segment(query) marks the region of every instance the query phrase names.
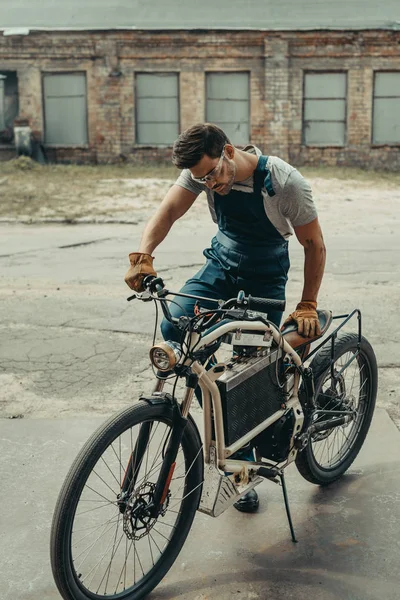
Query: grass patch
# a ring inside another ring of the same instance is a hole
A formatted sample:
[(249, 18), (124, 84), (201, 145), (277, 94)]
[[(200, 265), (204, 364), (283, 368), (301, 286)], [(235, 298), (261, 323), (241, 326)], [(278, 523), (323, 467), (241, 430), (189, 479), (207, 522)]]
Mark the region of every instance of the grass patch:
[(328, 167), (324, 166), (320, 167), (302, 166), (304, 167), (299, 167), (299, 171), (307, 178), (337, 179), (342, 180), (356, 180), (361, 182), (384, 183), (390, 185), (392, 184), (396, 186), (400, 184), (400, 173), (388, 171), (376, 170), (369, 170), (351, 167)]
[[(154, 203), (160, 201), (168, 187), (167, 183), (154, 186), (154, 182), (147, 184), (139, 181), (133, 187), (128, 181), (124, 185), (123, 180), (149, 179), (158, 180), (175, 180), (179, 173), (178, 169), (169, 163), (151, 164), (138, 164), (130, 163), (114, 165), (62, 165), (58, 164), (40, 165), (25, 156), (9, 161), (0, 163), (0, 217), (4, 220), (10, 219), (38, 221), (45, 220), (70, 220), (107, 215), (111, 218), (124, 219), (126, 214), (130, 213), (130, 219), (134, 218), (133, 213), (139, 214), (143, 205), (148, 200)], [(369, 171), (346, 167), (301, 167), (300, 171), (307, 178), (351, 180), (389, 187), (400, 185), (400, 173), (377, 171)]]
[[(130, 179), (148, 179), (153, 178), (174, 180), (180, 172), (173, 165), (162, 163), (157, 169), (153, 166), (132, 164), (120, 165), (40, 165), (26, 157), (0, 163), (0, 218), (36, 220), (41, 219), (75, 219), (89, 216), (94, 212), (99, 215), (105, 214), (100, 208), (86, 207), (87, 203), (97, 197), (113, 194), (118, 195), (122, 190), (122, 186), (118, 185), (118, 181)], [(105, 191), (99, 183), (103, 180), (117, 180), (108, 184)], [(138, 185), (132, 195), (141, 191), (145, 192), (146, 185)]]
[(114, 178), (123, 179), (150, 178), (174, 179), (178, 176), (180, 171), (173, 165), (165, 162), (158, 165), (140, 164), (131, 163), (114, 165), (75, 165), (53, 164), (41, 165), (26, 157), (21, 157), (10, 161), (0, 162), (0, 177), (18, 175), (24, 174), (29, 175), (38, 180), (43, 179), (56, 181), (74, 178), (82, 181)]
[[(138, 164), (134, 163), (101, 165), (68, 165), (58, 164), (40, 165), (25, 156), (5, 162), (0, 162), (0, 178), (9, 176), (11, 181), (17, 183), (21, 180), (21, 174), (26, 181), (30, 180), (39, 182), (50, 181), (56, 183), (73, 180), (82, 182), (103, 179), (134, 179), (141, 178), (176, 179), (180, 171), (172, 164), (165, 162), (157, 164)], [(336, 178), (341, 180), (352, 179), (363, 181), (379, 181), (396, 184), (400, 184), (400, 173), (380, 170), (365, 170), (360, 168), (346, 167), (319, 167), (303, 166), (298, 168), (304, 176), (311, 178), (316, 177), (326, 179)]]

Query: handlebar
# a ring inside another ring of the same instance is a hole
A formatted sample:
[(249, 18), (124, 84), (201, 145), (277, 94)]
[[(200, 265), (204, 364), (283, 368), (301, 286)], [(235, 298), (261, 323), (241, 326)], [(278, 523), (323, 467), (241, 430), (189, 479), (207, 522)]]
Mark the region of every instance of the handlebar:
[[(217, 310), (227, 310), (231, 308), (247, 309), (267, 313), (271, 310), (275, 310), (284, 311), (286, 304), (284, 300), (254, 297), (250, 295), (246, 297), (243, 291), (240, 291), (237, 297), (224, 301), (187, 294), (170, 292), (165, 286), (164, 282), (161, 277), (156, 277), (152, 275), (148, 275), (143, 280), (142, 286), (147, 294), (136, 293), (128, 298), (128, 301), (138, 298), (144, 301), (152, 300), (157, 298), (161, 300), (170, 294), (179, 297), (189, 297), (201, 301), (214, 302), (217, 306)], [(175, 322), (178, 319), (173, 319), (166, 302), (161, 301), (162, 309), (167, 320)]]
[(244, 301), (244, 304), (251, 310), (259, 311), (268, 313), (269, 310), (273, 310), (284, 311), (287, 303), (283, 300), (273, 299), (260, 298), (249, 295)]

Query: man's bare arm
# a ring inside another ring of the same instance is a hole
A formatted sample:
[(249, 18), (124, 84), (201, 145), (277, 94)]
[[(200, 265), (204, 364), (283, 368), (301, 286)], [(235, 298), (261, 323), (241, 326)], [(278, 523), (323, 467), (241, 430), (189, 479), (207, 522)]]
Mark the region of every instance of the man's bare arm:
[(314, 301), (316, 302), (324, 271), (326, 256), (326, 251), (322, 233), (318, 218), (316, 218), (310, 223), (303, 226), (294, 227), (295, 233), (297, 238), (304, 248), (305, 261), (304, 264), (304, 284), (302, 297), (302, 301)]
[(167, 193), (156, 212), (147, 224), (144, 230), (139, 248), (139, 252), (148, 254), (152, 254), (155, 249), (165, 238), (174, 223), (187, 212), (194, 202), (198, 195), (178, 185), (173, 185)]

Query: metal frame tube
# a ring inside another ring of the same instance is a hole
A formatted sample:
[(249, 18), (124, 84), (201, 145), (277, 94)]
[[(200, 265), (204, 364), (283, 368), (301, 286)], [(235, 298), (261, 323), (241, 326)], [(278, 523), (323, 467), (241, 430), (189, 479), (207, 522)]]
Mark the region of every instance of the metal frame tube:
[(211, 444), (211, 424), (212, 420), (211, 415), (211, 402), (213, 410), (218, 463), (219, 465), (222, 457), (224, 457), (225, 446), (224, 441), (224, 432), (222, 406), (219, 390), (215, 381), (222, 373), (217, 373), (215, 379), (212, 378), (213, 371), (209, 372), (196, 360), (192, 366), (193, 371), (198, 375), (202, 391), (204, 387), (208, 390), (208, 395), (203, 393), (203, 403), (204, 423), (206, 454), (208, 456), (208, 449)]
[[(214, 417), (215, 440), (219, 467), (223, 467), (226, 459), (261, 432), (280, 418), (284, 413), (298, 402), (297, 389), (298, 391), (299, 374), (295, 373), (295, 379), (292, 399), (288, 402), (285, 409), (279, 410), (229, 447), (225, 447), (225, 441), (222, 406), (219, 390), (215, 382), (220, 377), (224, 371), (216, 373), (212, 370), (208, 372), (198, 361), (194, 361), (191, 366), (192, 370), (199, 378), (199, 385), (202, 392), (203, 402), (204, 434), (205, 462), (210, 463), (210, 455), (209, 451), (212, 441), (212, 412)], [(196, 351), (208, 345), (227, 333), (239, 329), (255, 331), (262, 333), (269, 331), (277, 345), (286, 354), (290, 356), (296, 366), (300, 367), (302, 363), (301, 359), (297, 353), (284, 338), (278, 330), (264, 323), (255, 321), (234, 321), (222, 325), (203, 337), (195, 332), (186, 336), (186, 342), (192, 350), (196, 345)], [(187, 387), (182, 404), (182, 413), (185, 417), (189, 412), (193, 396), (193, 389)], [(161, 392), (164, 386), (165, 380), (158, 379), (154, 392)], [(237, 460), (236, 467), (241, 463)]]
[[(204, 367), (196, 361), (192, 366), (193, 371), (199, 376), (199, 384), (202, 392), (203, 402), (204, 436), (205, 461), (208, 465), (210, 461), (209, 449), (212, 442), (212, 414), (211, 405), (213, 410), (215, 434), (216, 439), (217, 463), (220, 468), (225, 468), (227, 463), (226, 459), (279, 419), (287, 411), (299, 404), (298, 395), (294, 393), (292, 397), (286, 404), (285, 408), (276, 412), (230, 446), (225, 446), (225, 439), (222, 406), (221, 399), (218, 387), (215, 382), (224, 372), (216, 373), (212, 371), (206, 371)], [(231, 469), (232, 464), (229, 460), (229, 471), (240, 472), (245, 465), (246, 461), (241, 464), (241, 461), (235, 461), (236, 466), (240, 465), (240, 469)], [(294, 391), (298, 388), (295, 386)]]
[(362, 330), (362, 318), (360, 309), (354, 309), (352, 312), (346, 315), (341, 315), (333, 316), (332, 319), (333, 320), (344, 318), (345, 320), (325, 339), (319, 344), (308, 354), (307, 359), (308, 360), (325, 344), (329, 341), (332, 341), (331, 351), (333, 354), (334, 341), (337, 336), (337, 334), (348, 321), (357, 313), (358, 325), (358, 343), (361, 344)]
[(297, 366), (301, 366), (302, 362), (298, 354), (285, 339), (278, 330), (261, 322), (253, 321), (232, 321), (232, 323), (227, 323), (217, 328), (213, 331), (201, 337), (199, 342), (199, 335), (195, 333), (191, 335), (191, 340), (185, 340), (189, 343), (189, 347), (192, 348), (196, 345), (196, 351), (208, 345), (224, 335), (232, 331), (234, 332), (238, 329), (262, 332), (269, 331), (277, 345), (281, 347), (284, 352), (289, 355)]

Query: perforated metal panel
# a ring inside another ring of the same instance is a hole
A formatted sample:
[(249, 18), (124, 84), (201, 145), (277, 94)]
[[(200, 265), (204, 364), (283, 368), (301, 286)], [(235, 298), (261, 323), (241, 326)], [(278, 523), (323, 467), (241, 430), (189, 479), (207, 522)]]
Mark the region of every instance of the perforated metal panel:
[(222, 128), (233, 144), (245, 144), (249, 142), (250, 132), (249, 73), (243, 72), (228, 73), (207, 73), (207, 86), (206, 120)]
[(159, 146), (170, 145), (175, 141), (179, 134), (179, 81), (177, 73), (144, 73), (136, 75), (135, 87), (136, 93), (136, 143), (141, 144), (146, 144)]
[(45, 135), (45, 144), (70, 145), (83, 145), (88, 143), (87, 123), (86, 75), (82, 73), (64, 74), (52, 74), (44, 74), (43, 80), (44, 100)]
[(346, 100), (347, 74), (334, 72), (325, 73), (305, 73), (304, 78), (304, 100), (303, 123), (303, 142), (307, 145), (335, 145), (340, 146), (345, 144), (346, 136)]
[(373, 128), (373, 143), (386, 143), (390, 144), (395, 143), (400, 143), (400, 72), (376, 72), (374, 82)]
[(281, 360), (281, 353), (279, 349), (264, 357), (247, 358), (242, 362), (234, 366), (232, 370), (226, 373), (216, 382), (221, 395), (224, 422), (225, 442), (229, 446), (280, 409), (285, 398), (283, 390), (279, 387), (276, 375), (279, 371)]

